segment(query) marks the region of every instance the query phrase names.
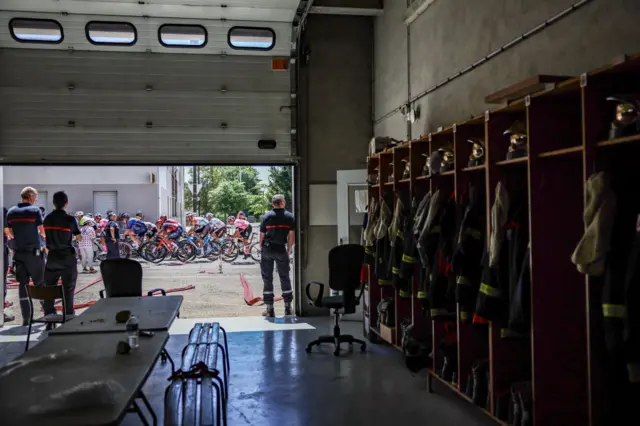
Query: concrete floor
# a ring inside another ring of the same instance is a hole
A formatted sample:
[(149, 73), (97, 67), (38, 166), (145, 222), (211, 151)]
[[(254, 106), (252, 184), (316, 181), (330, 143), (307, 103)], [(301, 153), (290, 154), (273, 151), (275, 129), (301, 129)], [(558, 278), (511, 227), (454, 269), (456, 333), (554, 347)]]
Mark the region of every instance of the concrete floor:
[[(239, 260), (233, 264), (218, 261), (213, 262), (198, 259), (188, 264), (166, 261), (158, 265), (142, 261), (143, 273), (143, 287), (145, 291), (157, 288), (167, 289), (194, 285), (195, 289), (174, 293), (184, 298), (181, 310), (181, 318), (231, 317), (252, 316), (260, 315), (263, 307), (257, 305), (247, 306), (243, 298), (243, 290), (240, 280), (240, 272), (252, 286), (256, 297), (261, 295), (263, 287), (259, 264), (250, 260), (246, 261)], [(99, 282), (79, 292), (75, 298), (75, 305), (99, 299), (99, 291), (105, 287)], [(15, 316), (16, 320), (6, 325), (21, 324), (22, 320), (19, 307), (18, 289), (10, 288), (6, 299), (15, 304), (6, 311)], [(82, 274), (78, 275), (76, 291), (80, 290), (100, 278), (100, 274)], [(277, 275), (275, 279), (276, 293), (280, 289)], [(284, 311), (283, 303), (276, 304), (277, 310)], [(79, 314), (84, 310), (78, 310)]]
[[(228, 330), (231, 364), (229, 411), (229, 426), (284, 426), (367, 425), (371, 426), (422, 425), (436, 426), (489, 425), (494, 423), (478, 410), (454, 395), (447, 389), (434, 383), (434, 395), (426, 392), (424, 373), (413, 375), (404, 367), (399, 352), (386, 346), (370, 345), (364, 354), (357, 351), (335, 358), (330, 345), (309, 355), (305, 351), (306, 344), (321, 334), (328, 334), (331, 325), (329, 318), (318, 318), (287, 320), (279, 318), (272, 322), (256, 317), (219, 319)], [(143, 388), (159, 417), (163, 418), (164, 394), (170, 370), (168, 365), (158, 364)], [(0, 366), (22, 353), (25, 329), (21, 327), (0, 329)], [(172, 328), (168, 348), (174, 359), (178, 359), (187, 339), (188, 331), (196, 320), (178, 319)], [(344, 321), (341, 326), (344, 331), (361, 337), (362, 323)], [(134, 414), (128, 414), (122, 424), (127, 426), (142, 424)]]

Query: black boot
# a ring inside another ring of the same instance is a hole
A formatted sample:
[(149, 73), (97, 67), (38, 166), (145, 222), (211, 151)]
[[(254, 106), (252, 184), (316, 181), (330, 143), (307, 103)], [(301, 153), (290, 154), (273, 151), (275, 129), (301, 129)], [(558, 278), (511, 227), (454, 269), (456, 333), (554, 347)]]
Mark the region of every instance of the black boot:
[(465, 395), (470, 398), (472, 398), (473, 394), (473, 382), (474, 384), (473, 378), (473, 374), (470, 372), (468, 375), (466, 387), (465, 391)]
[(273, 305), (266, 305), (265, 311), (263, 312), (263, 316), (268, 317), (266, 318), (271, 318), (275, 317), (275, 313)]
[(509, 407), (511, 403), (511, 393), (508, 391), (501, 394), (499, 393), (496, 399), (496, 417), (500, 420), (505, 421), (509, 420), (509, 411), (510, 411)]
[(511, 390), (511, 411), (510, 413), (509, 424), (515, 426), (521, 426), (522, 414), (520, 404), (520, 399), (518, 393), (518, 385), (512, 385)]
[(451, 361), (449, 357), (445, 356), (441, 374), (442, 379), (448, 382), (452, 382), (453, 378), (453, 367)]
[(473, 379), (473, 390), (472, 399), (473, 403), (479, 406), (486, 406), (489, 392), (488, 369), (488, 364), (487, 360), (482, 360), (476, 362), (472, 369)]
[(532, 389), (530, 381), (522, 384), (518, 393), (522, 414), (520, 426), (533, 426), (533, 412)]

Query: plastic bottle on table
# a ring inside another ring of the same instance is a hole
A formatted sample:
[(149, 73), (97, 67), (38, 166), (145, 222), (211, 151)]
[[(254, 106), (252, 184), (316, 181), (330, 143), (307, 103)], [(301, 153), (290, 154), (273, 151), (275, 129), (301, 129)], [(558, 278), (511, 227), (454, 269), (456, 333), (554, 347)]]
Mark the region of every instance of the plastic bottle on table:
[(128, 335), (128, 343), (131, 348), (139, 348), (139, 323), (137, 318), (135, 315), (131, 315), (128, 320), (126, 324), (126, 328)]

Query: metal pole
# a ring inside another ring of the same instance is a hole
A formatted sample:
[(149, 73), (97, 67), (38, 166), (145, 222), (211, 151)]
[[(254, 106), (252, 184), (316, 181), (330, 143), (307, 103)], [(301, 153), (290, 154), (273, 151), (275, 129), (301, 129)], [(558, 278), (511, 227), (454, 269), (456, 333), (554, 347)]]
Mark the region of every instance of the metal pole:
[(192, 210), (195, 214), (197, 207), (197, 166), (194, 165), (192, 170), (193, 174), (192, 179), (192, 191), (193, 201)]

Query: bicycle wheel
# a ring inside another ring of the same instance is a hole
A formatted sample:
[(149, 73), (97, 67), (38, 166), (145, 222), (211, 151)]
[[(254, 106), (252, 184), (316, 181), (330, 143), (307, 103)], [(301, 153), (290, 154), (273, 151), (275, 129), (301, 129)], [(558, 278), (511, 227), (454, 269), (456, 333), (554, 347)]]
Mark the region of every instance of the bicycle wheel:
[(223, 243), (221, 250), (221, 257), (223, 261), (228, 262), (233, 262), (240, 255), (234, 242), (230, 240)]
[(258, 242), (253, 242), (249, 247), (250, 256), (254, 261), (259, 262), (261, 261), (261, 248)]
[(219, 259), (220, 255), (221, 247), (219, 243), (213, 242), (208, 242), (204, 249), (205, 253), (205, 258), (211, 261), (215, 261)]
[(128, 259), (131, 255), (131, 251), (132, 249), (130, 245), (125, 242), (119, 242), (118, 244), (119, 254), (120, 258), (124, 258)]
[(187, 262), (191, 261), (196, 258), (197, 250), (197, 246), (193, 243), (189, 241), (182, 241), (178, 243), (178, 248), (176, 251), (176, 256), (179, 260), (183, 262)]
[(148, 261), (156, 264), (160, 263), (164, 260), (168, 253), (167, 249), (163, 246), (158, 244), (158, 242), (147, 242), (141, 249), (143, 254), (143, 258)]

